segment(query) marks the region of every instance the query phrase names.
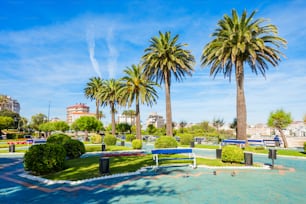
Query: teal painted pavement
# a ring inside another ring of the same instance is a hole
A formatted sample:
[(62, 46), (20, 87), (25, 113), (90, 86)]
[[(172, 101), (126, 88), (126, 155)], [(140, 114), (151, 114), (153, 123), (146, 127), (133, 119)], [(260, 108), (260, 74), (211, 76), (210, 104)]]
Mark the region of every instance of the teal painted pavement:
[[(186, 166), (182, 167), (165, 167), (161, 168), (156, 172), (151, 170), (139, 175), (88, 182), (79, 185), (59, 184), (49, 185), (27, 179), (19, 176), (23, 171), (22, 158), (0, 158), (0, 203), (69, 203), (155, 203), (165, 203), (169, 204), (174, 203), (255, 203), (304, 203), (306, 199), (305, 188), (306, 190), (306, 160), (293, 158), (279, 157), (275, 160), (275, 164), (281, 168), (277, 170), (229, 169), (212, 169), (202, 168), (192, 169)], [(197, 155), (212, 157), (216, 151), (213, 150), (196, 150)], [(254, 162), (272, 163), (265, 155), (254, 155)], [(216, 171), (217, 176), (212, 173)]]

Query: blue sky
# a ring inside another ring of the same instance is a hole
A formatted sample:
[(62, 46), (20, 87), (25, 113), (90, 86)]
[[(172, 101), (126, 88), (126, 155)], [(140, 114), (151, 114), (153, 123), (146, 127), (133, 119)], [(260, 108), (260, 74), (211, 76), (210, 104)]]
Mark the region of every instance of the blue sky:
[[(19, 101), (21, 106), (21, 115), (30, 119), (32, 115), (40, 113), (48, 114), (48, 107), (50, 103), (50, 118), (57, 117), (66, 120), (66, 107), (78, 103), (85, 103), (91, 107), (91, 112), (95, 111), (93, 102), (85, 98), (83, 90), (89, 79), (94, 76), (100, 76), (105, 79), (122, 77), (122, 70), (133, 64), (138, 64), (151, 37), (158, 35), (158, 31), (171, 31), (172, 35), (179, 34), (179, 42), (188, 44), (187, 49), (191, 50), (196, 59), (195, 71), (192, 77), (188, 77), (181, 83), (173, 82), (171, 89), (173, 120), (177, 122), (183, 121), (192, 122), (211, 121), (215, 118), (222, 118), (227, 122), (232, 122), (236, 114), (236, 90), (235, 81), (230, 82), (221, 75), (213, 79), (209, 74), (209, 68), (200, 68), (200, 58), (204, 45), (213, 39), (209, 36), (214, 30), (218, 21), (226, 14), (230, 14), (233, 7), (241, 13), (245, 9), (250, 13), (254, 10), (258, 11), (255, 18), (267, 18), (279, 28), (279, 35), (288, 41), (287, 49), (282, 50), (286, 56), (277, 68), (270, 66), (265, 79), (262, 75), (255, 76), (246, 66), (245, 83), (245, 91), (249, 124), (266, 123), (270, 112), (280, 108), (291, 113), (294, 120), (301, 120), (306, 112), (306, 2), (302, 0), (245, 0), (217, 1), (211, 0), (201, 1), (165, 0), (137, 1), (105, 1), (81, 0), (75, 1), (39, 0), (1, 0), (0, 8), (0, 93), (8, 95)], [(141, 117), (144, 122), (150, 112), (156, 112), (161, 115), (165, 116), (164, 86), (159, 91), (159, 99), (157, 104), (152, 107), (141, 106)], [(103, 120), (104, 124), (110, 122), (110, 109), (104, 107), (103, 111), (107, 117)], [(119, 113), (126, 109), (120, 108)]]

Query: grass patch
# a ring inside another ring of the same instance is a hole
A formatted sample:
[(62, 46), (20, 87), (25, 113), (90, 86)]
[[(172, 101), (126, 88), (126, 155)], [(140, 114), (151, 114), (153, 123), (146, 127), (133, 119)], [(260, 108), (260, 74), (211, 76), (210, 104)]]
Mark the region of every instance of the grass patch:
[[(102, 150), (101, 144), (96, 144), (94, 145), (85, 145), (85, 148), (86, 152), (96, 152), (96, 151), (98, 152)], [(106, 146), (106, 151), (117, 151), (128, 150), (132, 150), (132, 148), (123, 146)]]
[[(80, 159), (66, 160), (65, 164), (66, 169), (62, 171), (52, 174), (46, 175), (43, 177), (45, 178), (56, 180), (79, 180), (97, 177), (101, 176), (99, 172), (99, 156), (90, 157)], [(113, 174), (132, 172), (134, 172), (142, 167), (154, 165), (154, 163), (152, 159), (152, 155), (146, 155), (144, 156), (140, 156), (118, 157), (110, 157), (110, 172)]]
[[(277, 149), (277, 155), (289, 156), (306, 157), (306, 154), (304, 152), (296, 151), (298, 150), (282, 149)], [(259, 149), (256, 147), (249, 146), (245, 148), (245, 152), (246, 151), (257, 153), (267, 154), (269, 153), (269, 149), (265, 149), (259, 148)]]
[[(56, 180), (69, 180), (73, 181), (78, 180), (87, 179), (101, 176), (99, 172), (99, 156), (69, 160), (65, 161), (65, 170), (55, 173), (43, 176), (45, 178)], [(136, 171), (143, 167), (155, 165), (155, 161), (153, 161), (151, 154), (141, 156), (136, 156), (114, 157), (110, 157), (110, 172), (113, 174), (132, 172)], [(242, 166), (245, 164), (239, 164), (223, 163), (221, 160), (215, 159), (197, 158), (197, 165), (218, 166)], [(160, 165), (187, 164), (192, 164), (193, 160), (166, 160), (158, 162)], [(184, 155), (163, 155), (159, 158), (163, 158), (176, 157), (174, 158), (183, 157), (187, 157)]]

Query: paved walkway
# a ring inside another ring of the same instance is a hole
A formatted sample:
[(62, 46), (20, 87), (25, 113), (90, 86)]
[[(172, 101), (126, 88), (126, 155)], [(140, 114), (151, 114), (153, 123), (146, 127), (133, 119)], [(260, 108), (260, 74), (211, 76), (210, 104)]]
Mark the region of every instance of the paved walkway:
[[(60, 184), (48, 184), (28, 179), (22, 176), (25, 173), (23, 169), (22, 158), (0, 158), (0, 203), (77, 203), (184, 203), (302, 203), (306, 199), (305, 194), (306, 184), (305, 180), (306, 174), (306, 160), (283, 158), (279, 158), (276, 163), (280, 168), (276, 170), (228, 169), (218, 169), (198, 168), (194, 170), (187, 167), (172, 167), (162, 168), (157, 172), (146, 172), (141, 175), (123, 177), (119, 178), (87, 182), (78, 185)], [(264, 157), (260, 156), (253, 159), (256, 160), (269, 161)]]

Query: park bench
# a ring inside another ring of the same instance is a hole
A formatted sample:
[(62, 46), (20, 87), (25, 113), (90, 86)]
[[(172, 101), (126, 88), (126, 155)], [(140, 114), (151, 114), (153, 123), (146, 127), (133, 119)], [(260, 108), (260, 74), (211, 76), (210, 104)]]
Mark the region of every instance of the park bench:
[(228, 139), (223, 139), (225, 140), (222, 140), (221, 144), (222, 146), (229, 145), (237, 145), (241, 147), (245, 147), (245, 142), (246, 144), (245, 140)]
[[(193, 160), (193, 164), (192, 167), (195, 168), (196, 168), (196, 157), (192, 150), (193, 149), (187, 148), (166, 148), (164, 149), (153, 149), (152, 151), (153, 159), (156, 163), (156, 167), (160, 166), (159, 165), (159, 161), (166, 160)], [(159, 158), (159, 155), (172, 155), (175, 154), (188, 154), (188, 157), (180, 158), (179, 157), (177, 158), (170, 157), (166, 158)]]

